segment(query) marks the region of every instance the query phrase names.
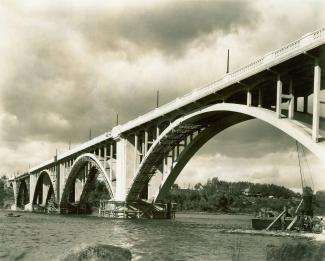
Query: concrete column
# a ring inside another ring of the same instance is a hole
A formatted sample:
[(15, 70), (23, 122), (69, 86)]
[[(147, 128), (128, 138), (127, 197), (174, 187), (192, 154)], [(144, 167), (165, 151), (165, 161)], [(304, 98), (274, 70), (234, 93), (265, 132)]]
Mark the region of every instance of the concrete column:
[(263, 103), (262, 105), (262, 91), (260, 87), (258, 90), (258, 107), (262, 107)]
[(109, 174), (109, 178), (112, 182), (113, 172), (113, 158), (114, 148), (112, 142), (110, 145), (110, 167)]
[(116, 142), (116, 189), (115, 200), (120, 201), (124, 201), (126, 196), (126, 149), (125, 151), (126, 144), (126, 140), (122, 138), (119, 138)]
[(137, 133), (135, 133), (134, 140), (134, 154), (135, 158), (134, 171), (134, 176), (136, 175), (136, 171), (138, 167), (138, 137)]
[(105, 143), (104, 148), (104, 157), (103, 166), (106, 173), (107, 161), (107, 146)]
[(298, 101), (298, 97), (294, 96), (294, 111), (298, 112), (296, 111), (298, 111), (297, 105)]
[(176, 160), (179, 156), (180, 152), (180, 146), (177, 145), (176, 148)]
[(101, 161), (101, 155), (102, 157), (101, 152), (101, 147), (99, 147), (98, 150), (98, 160)]
[(308, 113), (308, 96), (304, 96), (303, 99), (304, 97), (303, 104), (303, 111), (304, 113)]
[(166, 155), (165, 154), (163, 159), (162, 174), (162, 180), (164, 180), (165, 175), (166, 175), (168, 170), (167, 169), (167, 159), (168, 159)]
[(175, 146), (172, 150), (172, 154), (171, 159), (172, 157), (172, 164), (175, 160)]
[(293, 84), (292, 80), (290, 80), (289, 85), (289, 95), (293, 96), (289, 101), (288, 113), (288, 117), (289, 119), (293, 119), (294, 118), (294, 114), (295, 102), (293, 91)]
[(320, 104), (320, 97), (321, 75), (321, 67), (318, 65), (320, 64), (316, 64), (314, 68), (314, 84), (313, 103), (313, 114), (312, 133), (312, 137), (313, 141), (318, 142), (319, 130), (319, 124)]
[(83, 186), (82, 177), (77, 177), (75, 181), (75, 202), (79, 202), (80, 200), (81, 195), (83, 190)]
[(144, 135), (144, 157), (147, 153), (148, 147), (148, 132), (149, 131), (145, 130)]
[(116, 150), (116, 188), (115, 199), (119, 201), (125, 201), (128, 189), (132, 180), (133, 180), (134, 166), (135, 157), (134, 156), (134, 147), (132, 143), (128, 139), (123, 137), (119, 137), (116, 142), (117, 149)]
[(278, 118), (281, 118), (281, 113), (282, 113), (281, 109), (282, 97), (282, 82), (280, 78), (280, 76), (278, 76), (277, 83), (277, 89), (276, 106), (276, 114)]
[(250, 90), (248, 90), (247, 93), (247, 106), (251, 106), (252, 104), (252, 94)]
[(67, 163), (65, 162), (61, 164), (60, 165), (60, 173), (59, 188), (59, 192), (57, 196), (57, 202), (59, 205), (63, 192), (63, 191), (65, 184), (65, 175), (67, 174), (65, 174), (67, 170)]
[(11, 210), (17, 210), (18, 193), (17, 182), (15, 179), (12, 183), (13, 187), (14, 199), (14, 203), (11, 207)]
[(30, 177), (30, 201), (29, 199), (30, 203), (29, 210), (32, 211), (33, 209), (33, 201), (35, 193), (37, 178), (38, 177), (34, 174), (31, 174)]
[(158, 124), (156, 127), (156, 138), (157, 140), (160, 134), (160, 129)]

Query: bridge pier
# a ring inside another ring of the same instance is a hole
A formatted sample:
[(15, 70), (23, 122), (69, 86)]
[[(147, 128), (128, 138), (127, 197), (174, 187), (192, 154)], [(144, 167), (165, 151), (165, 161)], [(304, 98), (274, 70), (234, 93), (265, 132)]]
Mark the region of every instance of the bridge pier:
[(288, 117), (291, 121), (294, 117), (295, 105), (295, 100), (296, 100), (294, 96), (293, 87), (293, 83), (292, 79), (290, 79), (289, 86), (289, 96), (291, 96), (291, 98), (289, 100), (288, 115)]
[(281, 118), (282, 110), (281, 106), (282, 104), (282, 82), (279, 75), (278, 74), (277, 83), (277, 87), (276, 91), (277, 89), (276, 96), (276, 114), (278, 118)]
[(12, 183), (13, 190), (14, 196), (14, 203), (11, 207), (11, 210), (17, 210), (18, 193), (17, 182), (15, 179)]
[(318, 142), (319, 134), (319, 126), (320, 106), (320, 97), (321, 77), (321, 68), (317, 62), (314, 68), (314, 84), (313, 103), (313, 112), (312, 131), (312, 138), (314, 142)]
[(116, 185), (115, 200), (120, 201), (125, 201), (128, 188), (130, 185), (134, 175), (134, 168), (137, 156), (134, 154), (135, 146), (127, 137), (118, 137), (116, 140)]
[(262, 107), (263, 105), (263, 101), (262, 100), (263, 98), (262, 94), (263, 96), (262, 91), (262, 90), (260, 87), (258, 90), (258, 107)]
[(252, 106), (252, 94), (250, 90), (247, 90), (247, 106)]

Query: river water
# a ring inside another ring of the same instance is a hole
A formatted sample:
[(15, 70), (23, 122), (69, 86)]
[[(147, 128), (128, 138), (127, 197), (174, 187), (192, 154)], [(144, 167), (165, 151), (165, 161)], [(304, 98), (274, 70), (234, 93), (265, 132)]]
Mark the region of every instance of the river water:
[(121, 220), (84, 216), (71, 216), (24, 213), (21, 217), (11, 218), (6, 217), (7, 212), (0, 210), (0, 260), (53, 260), (73, 248), (77, 248), (83, 244), (102, 243), (128, 248), (132, 254), (132, 260), (251, 260), (265, 260), (267, 245), (280, 245), (285, 242), (292, 242), (292, 238), (265, 236), (232, 234), (224, 233), (224, 229), (233, 229), (238, 228), (251, 229), (250, 216), (220, 215), (178, 214), (175, 220)]

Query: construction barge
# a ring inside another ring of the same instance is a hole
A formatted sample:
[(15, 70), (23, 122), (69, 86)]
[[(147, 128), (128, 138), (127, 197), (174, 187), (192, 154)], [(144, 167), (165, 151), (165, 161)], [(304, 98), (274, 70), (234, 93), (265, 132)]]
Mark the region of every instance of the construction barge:
[(142, 218), (151, 219), (174, 219), (175, 217), (176, 203), (169, 203), (163, 204), (157, 203), (153, 204), (143, 200), (135, 202), (128, 202), (105, 200), (100, 200), (100, 204), (98, 212), (99, 217), (112, 218), (121, 218), (128, 219), (132, 218), (138, 219)]
[(291, 230), (296, 231), (300, 231), (318, 233), (323, 233), (324, 222), (323, 218), (315, 217), (313, 211), (313, 191), (308, 187), (304, 187), (303, 191), (303, 195), (302, 199), (294, 212), (289, 212), (286, 206), (285, 206), (282, 212), (278, 215), (271, 217), (267, 215), (270, 213), (266, 213), (266, 215), (258, 217), (252, 219), (252, 228), (256, 230), (276, 230), (289, 231)]

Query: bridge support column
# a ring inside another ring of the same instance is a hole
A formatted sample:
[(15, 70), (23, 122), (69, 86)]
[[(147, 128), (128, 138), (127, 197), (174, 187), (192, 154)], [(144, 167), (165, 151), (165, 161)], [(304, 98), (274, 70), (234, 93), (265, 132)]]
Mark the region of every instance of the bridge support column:
[(307, 95), (303, 97), (303, 112), (306, 113), (308, 112), (308, 96)]
[(134, 165), (135, 160), (134, 147), (132, 143), (126, 138), (122, 137), (118, 137), (116, 141), (116, 187), (115, 200), (120, 201), (125, 201), (128, 187), (133, 179)]
[(112, 181), (113, 177), (113, 161), (114, 151), (114, 147), (112, 143), (110, 145), (110, 159), (109, 159), (110, 161), (109, 166), (110, 164), (109, 177), (110, 181)]
[(251, 106), (252, 104), (252, 94), (250, 90), (248, 90), (247, 93), (247, 106)]
[(135, 156), (134, 154), (135, 159), (134, 170), (134, 174), (135, 176), (138, 165), (138, 137), (137, 133), (135, 133), (134, 140), (134, 152)]
[(160, 129), (158, 124), (156, 127), (156, 138), (157, 140), (160, 134)]
[(281, 114), (282, 112), (281, 108), (282, 100), (282, 82), (280, 78), (280, 76), (278, 76), (277, 83), (277, 89), (276, 106), (276, 114), (278, 118), (281, 118)]
[(63, 190), (65, 186), (65, 178), (67, 170), (68, 164), (67, 166), (67, 162), (62, 162), (59, 167), (60, 169), (59, 174), (60, 178), (58, 182), (59, 184), (59, 190), (57, 196), (57, 202), (59, 205), (63, 192)]
[(103, 150), (104, 148), (103, 165), (104, 169), (106, 172), (107, 164), (107, 146), (105, 143)]
[(145, 130), (144, 135), (144, 153), (143, 151), (144, 155), (144, 157), (147, 153), (148, 147), (148, 132), (149, 131)]
[(320, 97), (321, 75), (321, 68), (318, 63), (317, 63), (314, 68), (314, 84), (313, 103), (313, 114), (312, 133), (312, 137), (313, 141), (318, 142), (319, 132), (319, 124), (320, 104)]
[(293, 93), (293, 84), (292, 80), (290, 80), (289, 87), (289, 95), (293, 96), (292, 97), (289, 101), (288, 113), (288, 117), (289, 119), (293, 119), (294, 117), (295, 103), (295, 99)]
[(55, 184), (52, 185), (54, 186), (53, 188), (55, 197), (55, 201), (58, 202), (59, 202), (60, 194), (60, 179), (61, 163), (57, 161), (57, 156), (55, 156), (55, 160), (56, 164), (55, 169)]
[(258, 93), (258, 107), (262, 107), (262, 92), (261, 88), (259, 88)]
[(17, 210), (18, 196), (18, 190), (17, 181), (14, 179), (12, 183), (14, 196), (14, 203), (11, 207), (11, 210)]

